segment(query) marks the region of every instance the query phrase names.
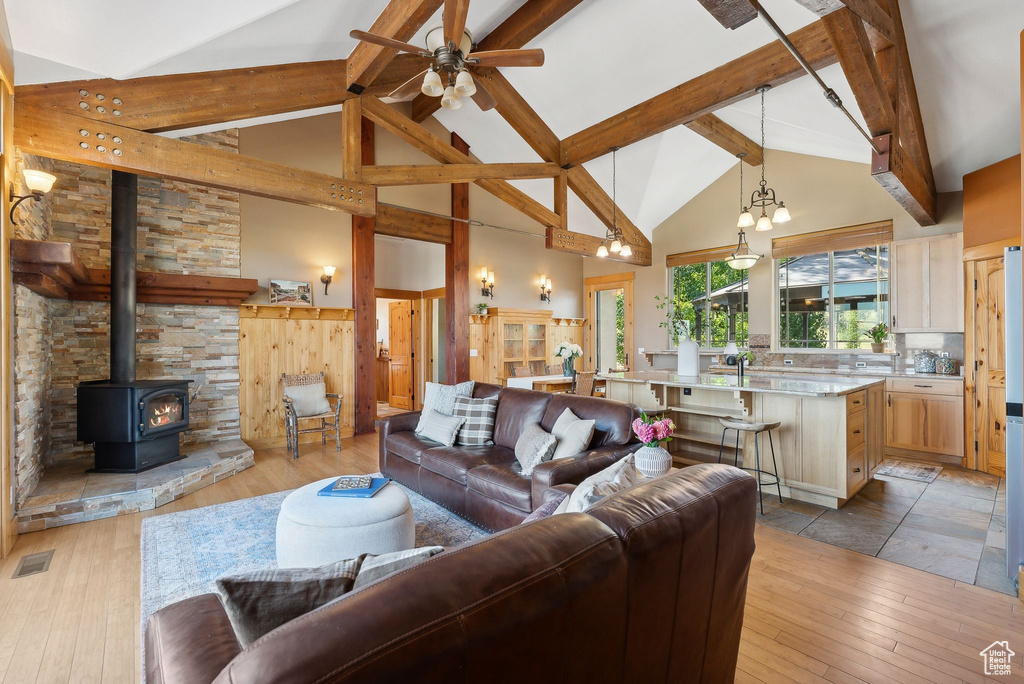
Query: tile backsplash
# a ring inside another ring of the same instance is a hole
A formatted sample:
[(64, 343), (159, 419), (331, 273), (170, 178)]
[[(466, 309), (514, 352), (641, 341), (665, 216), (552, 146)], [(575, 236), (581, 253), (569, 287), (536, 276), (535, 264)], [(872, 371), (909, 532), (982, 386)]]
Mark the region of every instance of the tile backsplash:
[(793, 365), (801, 367), (828, 368), (853, 367), (857, 362), (864, 362), (868, 368), (900, 369), (913, 366), (914, 353), (925, 350), (938, 354), (945, 351), (957, 361), (958, 367), (964, 362), (964, 337), (962, 333), (904, 333), (892, 335), (895, 354), (885, 354), (826, 352), (821, 353), (789, 352), (772, 352), (770, 335), (751, 334), (750, 339), (750, 350), (754, 353), (756, 364), (764, 366), (783, 366), (786, 359), (792, 359)]

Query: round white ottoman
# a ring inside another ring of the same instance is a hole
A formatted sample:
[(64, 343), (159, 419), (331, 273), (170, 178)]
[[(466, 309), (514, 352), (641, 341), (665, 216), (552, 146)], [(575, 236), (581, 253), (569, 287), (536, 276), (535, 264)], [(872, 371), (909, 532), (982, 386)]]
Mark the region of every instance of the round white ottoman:
[(282, 568), (315, 567), (359, 556), (364, 553), (380, 554), (415, 548), (415, 525), (412, 507), (406, 494), (394, 483), (387, 484), (371, 498), (354, 498), (318, 496), (317, 492), (338, 478), (332, 477), (299, 488), (285, 498), (278, 516), (276, 532), (276, 553), (278, 566)]

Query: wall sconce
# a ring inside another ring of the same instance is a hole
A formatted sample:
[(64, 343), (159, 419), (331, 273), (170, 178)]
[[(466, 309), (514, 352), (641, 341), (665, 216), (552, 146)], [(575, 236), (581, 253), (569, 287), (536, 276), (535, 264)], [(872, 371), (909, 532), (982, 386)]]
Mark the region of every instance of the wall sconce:
[(489, 297), (490, 299), (494, 299), (494, 293), (495, 277), (493, 272), (488, 270), (487, 267), (482, 267), (478, 275), (482, 285), (481, 296)]
[(13, 183), (10, 184), (9, 195), (9, 201), (13, 203), (10, 209), (10, 219), (12, 225), (17, 225), (14, 216), (15, 209), (23, 202), (30, 199), (34, 200), (38, 200), (42, 198), (44, 194), (50, 191), (56, 180), (54, 175), (39, 170), (25, 169), (23, 173), (25, 184), (30, 192), (28, 195), (21, 196), (15, 195), (15, 187)]
[(336, 270), (336, 266), (325, 265), (327, 266), (323, 266), (323, 273), (320, 278), (320, 280), (324, 285), (324, 294), (327, 294), (329, 284), (331, 283)]
[(551, 297), (552, 285), (551, 280), (544, 275), (540, 276), (540, 300), (551, 303)]

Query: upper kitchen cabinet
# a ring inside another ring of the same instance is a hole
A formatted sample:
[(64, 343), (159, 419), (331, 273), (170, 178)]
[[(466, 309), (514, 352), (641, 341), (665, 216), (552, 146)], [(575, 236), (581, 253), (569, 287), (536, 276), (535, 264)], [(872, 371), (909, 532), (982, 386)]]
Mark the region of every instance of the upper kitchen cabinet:
[(963, 233), (956, 233), (925, 238), (892, 242), (891, 263), (891, 327), (893, 332), (964, 332), (962, 259), (963, 245)]

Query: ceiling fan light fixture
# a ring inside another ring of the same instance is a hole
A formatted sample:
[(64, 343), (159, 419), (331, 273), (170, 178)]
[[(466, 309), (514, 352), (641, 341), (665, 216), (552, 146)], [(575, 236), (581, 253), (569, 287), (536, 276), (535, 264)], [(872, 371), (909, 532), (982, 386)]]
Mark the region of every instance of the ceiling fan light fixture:
[(473, 79), (469, 71), (464, 69), (460, 71), (455, 81), (455, 93), (460, 97), (471, 97), (476, 93), (477, 88)]
[(602, 243), (598, 248), (596, 252), (596, 256), (600, 258), (604, 258), (608, 257), (609, 253), (608, 249), (605, 244)]
[(432, 97), (437, 97), (443, 94), (444, 90), (439, 74), (435, 71), (431, 69), (425, 74), (421, 91), (425, 96)]
[(457, 110), (461, 108), (462, 102), (457, 94), (454, 86), (449, 85), (444, 90), (441, 100), (441, 106), (446, 109), (451, 110)]
[(791, 220), (790, 212), (783, 202), (780, 202), (779, 207), (774, 212), (772, 218), (772, 223), (784, 223)]

